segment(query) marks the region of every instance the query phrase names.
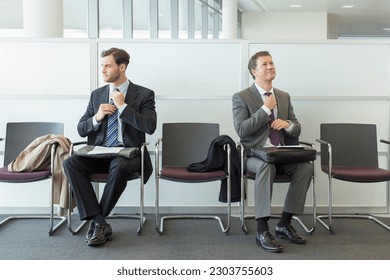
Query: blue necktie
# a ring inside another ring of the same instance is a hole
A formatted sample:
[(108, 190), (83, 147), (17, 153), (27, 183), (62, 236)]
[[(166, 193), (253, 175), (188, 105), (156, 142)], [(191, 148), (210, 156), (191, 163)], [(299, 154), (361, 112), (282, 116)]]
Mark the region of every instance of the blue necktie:
[[(108, 121), (106, 137), (106, 146), (109, 147), (114, 147), (118, 146), (118, 110), (116, 110), (113, 114), (108, 116)], [(110, 99), (110, 104), (114, 105), (114, 103), (112, 99)], [(120, 91), (116, 88), (113, 90), (118, 91)]]
[[(280, 143), (280, 142), (279, 138), (278, 133), (275, 129), (271, 128), (271, 124), (275, 119), (274, 111), (272, 108), (271, 112), (269, 126), (270, 124), (270, 130), (269, 137), (271, 142), (274, 146), (278, 146)], [(263, 94), (269, 97), (272, 93), (271, 92), (267, 92)]]

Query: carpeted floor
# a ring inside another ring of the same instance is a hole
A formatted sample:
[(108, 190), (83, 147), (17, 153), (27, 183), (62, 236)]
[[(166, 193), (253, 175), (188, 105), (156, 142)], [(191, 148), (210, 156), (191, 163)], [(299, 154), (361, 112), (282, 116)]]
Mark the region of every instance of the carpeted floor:
[[(390, 260), (390, 233), (369, 220), (347, 219), (334, 219), (335, 234), (331, 235), (319, 224), (312, 235), (307, 235), (298, 224), (294, 224), (296, 229), (307, 239), (307, 244), (303, 245), (290, 244), (283, 240), (279, 241), (284, 248), (284, 253), (278, 254), (265, 252), (255, 244), (255, 220), (247, 220), (249, 234), (245, 235), (241, 230), (238, 218), (232, 218), (232, 228), (228, 234), (222, 233), (216, 221), (210, 220), (171, 220), (166, 222), (164, 235), (160, 235), (155, 231), (153, 215), (148, 215), (142, 234), (138, 236), (136, 232), (138, 224), (136, 220), (110, 219), (114, 234), (112, 240), (100, 247), (88, 247), (84, 240), (86, 225), (78, 235), (72, 235), (64, 224), (52, 237), (47, 234), (49, 224), (48, 220), (19, 220), (8, 222), (0, 228), (0, 260), (7, 260), (256, 260), (260, 259), (267, 260)], [(309, 224), (311, 218), (305, 216), (301, 219)], [(272, 219), (270, 223), (270, 228), (274, 228), (276, 220)], [(382, 219), (389, 224), (389, 219)], [(73, 222), (78, 224), (78, 219)]]

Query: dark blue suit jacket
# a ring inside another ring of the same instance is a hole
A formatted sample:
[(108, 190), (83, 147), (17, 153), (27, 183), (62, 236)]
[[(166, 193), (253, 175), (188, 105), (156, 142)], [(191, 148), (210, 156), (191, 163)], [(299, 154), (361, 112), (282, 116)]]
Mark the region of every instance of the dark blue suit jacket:
[[(151, 134), (155, 131), (157, 123), (157, 115), (155, 109), (155, 95), (153, 90), (134, 84), (130, 82), (125, 98), (126, 107), (120, 116), (122, 123), (122, 128), (123, 142), (125, 147), (139, 147), (146, 141), (145, 133)], [(104, 144), (107, 127), (107, 117), (104, 118), (99, 128), (94, 130), (92, 119), (99, 109), (100, 104), (109, 102), (109, 84), (94, 90), (91, 94), (87, 109), (77, 125), (78, 132), (81, 137), (88, 137), (88, 145), (102, 146)], [(153, 171), (151, 160), (147, 149), (145, 154), (144, 175), (145, 183), (147, 182)]]

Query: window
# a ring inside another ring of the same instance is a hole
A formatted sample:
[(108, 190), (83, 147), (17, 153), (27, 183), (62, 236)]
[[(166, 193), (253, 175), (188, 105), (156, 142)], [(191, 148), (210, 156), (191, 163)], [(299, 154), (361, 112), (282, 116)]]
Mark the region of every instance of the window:
[(135, 38), (150, 38), (150, 3), (149, 1), (141, 0), (133, 0), (133, 27), (134, 25), (133, 36)]
[(122, 0), (99, 0), (99, 38), (123, 38), (123, 11)]
[(164, 39), (168, 38), (172, 38), (172, 9), (174, 8), (171, 4), (171, 0), (159, 0), (158, 3), (158, 38), (162, 38)]
[(23, 28), (23, 0), (0, 0), (0, 37), (24, 37)]
[(88, 38), (88, 16), (86, 16), (88, 13), (88, 0), (63, 0), (64, 29), (64, 38)]
[[(216, 0), (63, 0), (63, 10), (64, 20), (63, 25), (65, 38), (86, 38), (90, 37), (109, 38), (134, 38), (147, 39), (151, 38), (172, 39), (216, 39), (220, 37), (221, 29), (221, 0)], [(0, 0), (0, 37), (23, 37), (23, 0)]]

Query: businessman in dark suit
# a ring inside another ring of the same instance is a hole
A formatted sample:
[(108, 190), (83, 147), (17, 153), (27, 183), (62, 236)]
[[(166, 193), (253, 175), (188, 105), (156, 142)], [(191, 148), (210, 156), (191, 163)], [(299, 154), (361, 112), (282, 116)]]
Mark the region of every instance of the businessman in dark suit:
[[(126, 76), (126, 70), (130, 60), (130, 55), (125, 51), (115, 47), (101, 53), (101, 61), (103, 80), (109, 84), (94, 90), (91, 94), (86, 111), (79, 121), (77, 128), (80, 136), (87, 137), (88, 145), (106, 146), (140, 147), (145, 141), (145, 133), (152, 134), (156, 130), (157, 117), (155, 109), (155, 95), (152, 90), (132, 83)], [(89, 246), (101, 245), (111, 238), (112, 228), (106, 221), (105, 217), (111, 213), (127, 184), (127, 179), (135, 172), (139, 172), (141, 165), (140, 155), (129, 159), (124, 157), (100, 158), (95, 158), (73, 155), (64, 162), (64, 169), (76, 200), (80, 219), (85, 220), (90, 220), (90, 225), (86, 235)], [(99, 203), (88, 176), (92, 173), (109, 173), (108, 180)], [(144, 179), (146, 183), (152, 173), (153, 169), (149, 153), (146, 149), (144, 165)], [(109, 122), (114, 124), (115, 129), (107, 128), (113, 126)]]
[[(234, 127), (245, 149), (260, 147), (284, 145), (287, 136), (298, 138), (302, 129), (295, 115), (289, 94), (274, 87), (272, 83), (276, 75), (276, 71), (272, 57), (268, 51), (261, 51), (252, 56), (248, 65), (248, 69), (255, 82), (250, 87), (234, 94), (232, 99)], [(292, 216), (303, 213), (306, 194), (311, 182), (313, 167), (310, 162), (278, 165), (267, 163), (255, 157), (250, 157), (245, 160), (245, 166), (247, 170), (256, 174), (255, 181), (255, 216), (257, 223), (257, 230), (256, 241), (258, 245), (267, 251), (274, 252), (282, 252), (283, 248), (269, 231), (268, 222), (271, 215), (271, 202), (273, 182), (277, 172), (283, 172), (292, 175), (291, 182), (285, 200), (283, 212), (275, 230), (275, 236), (297, 244), (305, 244), (305, 239), (298, 234), (291, 224)]]

